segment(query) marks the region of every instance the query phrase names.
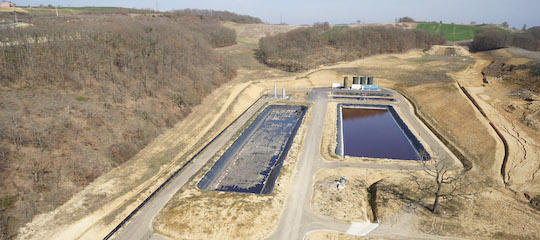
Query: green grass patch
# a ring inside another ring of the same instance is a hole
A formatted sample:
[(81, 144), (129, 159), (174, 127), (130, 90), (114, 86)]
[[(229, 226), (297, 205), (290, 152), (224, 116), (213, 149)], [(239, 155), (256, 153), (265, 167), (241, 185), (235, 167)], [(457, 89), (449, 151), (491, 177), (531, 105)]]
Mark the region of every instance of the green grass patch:
[(85, 102), (89, 100), (89, 98), (84, 97), (81, 96), (74, 98), (78, 101), (84, 101)]
[(1, 198), (0, 199), (0, 210), (5, 210), (9, 209), (13, 207), (15, 202), (17, 201), (17, 197), (15, 196), (14, 196), (7, 195)]
[(474, 37), (477, 31), (485, 29), (495, 29), (504, 32), (509, 32), (503, 28), (495, 27), (486, 27), (463, 25), (456, 24), (426, 23), (419, 23), (416, 28), (419, 29), (425, 30), (432, 34), (441, 34), (449, 41), (453, 41), (472, 40)]
[(334, 26), (330, 29), (326, 31), (321, 34), (321, 38), (326, 39), (329, 41), (331, 41), (335, 39), (336, 34), (337, 34), (342, 31), (348, 28), (348, 26), (344, 25), (340, 25), (338, 26)]

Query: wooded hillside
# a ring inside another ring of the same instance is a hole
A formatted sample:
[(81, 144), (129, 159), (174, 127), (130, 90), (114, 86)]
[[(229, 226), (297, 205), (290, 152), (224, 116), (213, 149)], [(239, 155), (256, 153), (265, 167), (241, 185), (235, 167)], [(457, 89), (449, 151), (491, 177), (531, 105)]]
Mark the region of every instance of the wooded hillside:
[(39, 213), (53, 210), (96, 178), (128, 160), (154, 138), (188, 114), (190, 109), (216, 88), (234, 78), (236, 74), (236, 67), (212, 48), (236, 44), (235, 30), (225, 28), (217, 20), (171, 16), (164, 17), (108, 15), (93, 15), (61, 18), (42, 18), (32, 22), (33, 28), (0, 30), (0, 239), (9, 239), (14, 237), (18, 228)]
[(426, 48), (434, 44), (441, 44), (446, 41), (438, 36), (434, 36), (422, 30), (408, 30), (395, 27), (349, 27), (335, 26), (331, 28), (326, 24), (317, 24), (311, 27), (296, 29), (289, 32), (270, 37), (261, 38), (259, 45), (259, 54), (263, 62), (271, 66), (283, 69), (289, 71), (298, 71), (305, 70), (316, 67), (323, 64), (331, 64), (341, 61), (348, 61), (377, 54), (386, 53), (397, 53), (404, 52), (413, 48)]

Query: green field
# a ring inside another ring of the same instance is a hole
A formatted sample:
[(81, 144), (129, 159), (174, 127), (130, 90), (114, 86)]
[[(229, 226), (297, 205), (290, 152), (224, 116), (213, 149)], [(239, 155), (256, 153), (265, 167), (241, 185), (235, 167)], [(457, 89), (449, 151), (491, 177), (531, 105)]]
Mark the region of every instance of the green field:
[(452, 24), (428, 23), (418, 23), (416, 28), (425, 30), (433, 34), (440, 34), (442, 33), (445, 38), (449, 41), (453, 41), (472, 40), (478, 30), (487, 29), (496, 29), (504, 32), (508, 31), (498, 27), (484, 27), (464, 25)]

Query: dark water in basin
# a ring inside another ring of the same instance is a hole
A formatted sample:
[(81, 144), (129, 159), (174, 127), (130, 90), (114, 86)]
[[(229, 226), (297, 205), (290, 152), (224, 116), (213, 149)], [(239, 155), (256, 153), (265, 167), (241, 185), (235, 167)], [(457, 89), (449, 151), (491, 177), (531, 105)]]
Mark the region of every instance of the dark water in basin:
[(345, 155), (360, 157), (384, 158), (413, 160), (419, 159), (418, 155), (408, 139), (394, 120), (390, 112), (385, 109), (371, 109), (349, 108), (342, 108), (343, 122), (343, 137), (344, 151)]

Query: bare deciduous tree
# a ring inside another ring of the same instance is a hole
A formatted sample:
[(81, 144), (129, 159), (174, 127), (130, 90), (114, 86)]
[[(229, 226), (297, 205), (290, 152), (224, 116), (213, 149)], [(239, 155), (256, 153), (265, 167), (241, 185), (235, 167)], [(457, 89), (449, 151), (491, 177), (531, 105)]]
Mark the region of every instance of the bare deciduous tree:
[(478, 194), (473, 187), (478, 183), (466, 177), (466, 172), (462, 169), (452, 166), (450, 161), (436, 157), (435, 157), (430, 161), (422, 161), (423, 172), (425, 176), (420, 175), (415, 172), (411, 172), (409, 178), (416, 186), (420, 191), (426, 195), (434, 198), (430, 210), (434, 213), (438, 213), (438, 209), (441, 198), (446, 200), (458, 197), (466, 197)]

